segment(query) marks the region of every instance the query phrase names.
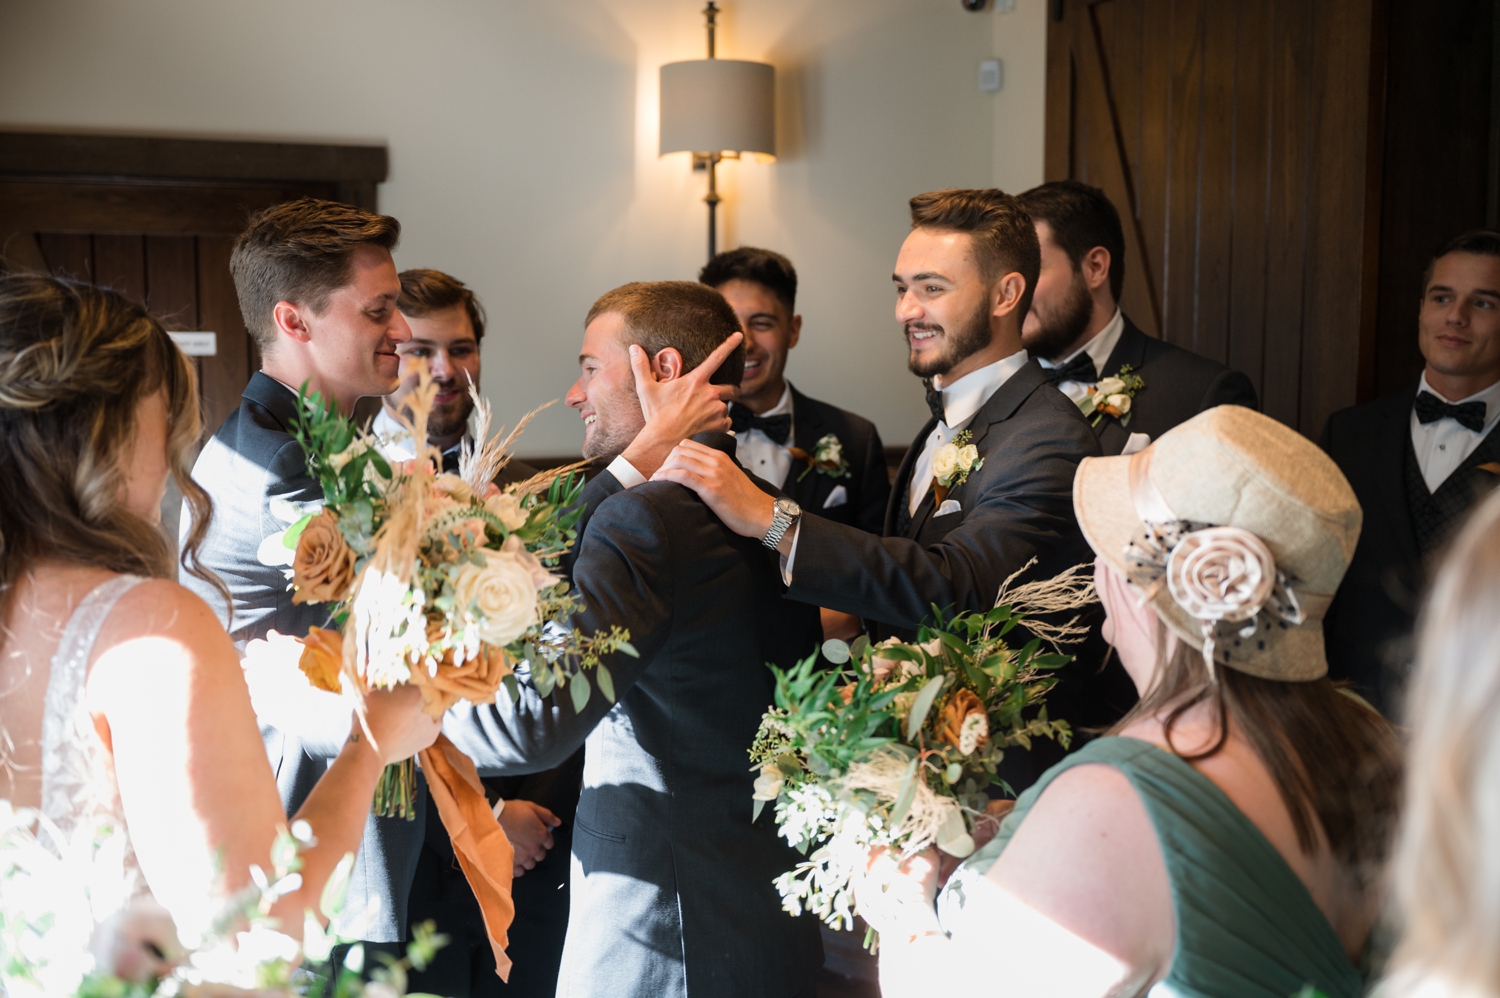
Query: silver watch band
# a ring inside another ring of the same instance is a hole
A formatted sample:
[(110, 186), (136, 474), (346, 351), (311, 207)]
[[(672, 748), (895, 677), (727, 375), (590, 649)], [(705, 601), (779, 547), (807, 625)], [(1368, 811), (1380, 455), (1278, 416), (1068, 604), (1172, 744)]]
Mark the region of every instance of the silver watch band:
[(762, 539), (763, 546), (774, 551), (789, 528), (797, 521), (798, 516), (787, 514), (779, 504), (774, 507), (772, 524)]

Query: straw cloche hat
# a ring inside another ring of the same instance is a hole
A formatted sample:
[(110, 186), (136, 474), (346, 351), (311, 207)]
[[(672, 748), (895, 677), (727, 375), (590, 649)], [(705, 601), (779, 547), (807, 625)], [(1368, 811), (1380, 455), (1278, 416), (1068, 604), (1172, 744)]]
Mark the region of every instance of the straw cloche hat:
[(1352, 558), (1363, 516), (1351, 487), (1332, 460), (1301, 434), (1253, 410), (1227, 404), (1201, 413), (1133, 455), (1084, 459), (1075, 477), (1074, 504), (1082, 531), (1095, 552), (1123, 574), (1182, 640), (1203, 651), (1211, 672), (1224, 665), (1268, 680), (1307, 681), (1326, 675), (1322, 619)]

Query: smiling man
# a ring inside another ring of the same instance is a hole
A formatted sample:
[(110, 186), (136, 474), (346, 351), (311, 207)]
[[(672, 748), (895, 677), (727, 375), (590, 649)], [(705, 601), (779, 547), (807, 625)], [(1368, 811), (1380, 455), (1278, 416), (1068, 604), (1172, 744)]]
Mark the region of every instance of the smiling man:
[[(776, 549), (784, 559), (790, 598), (860, 616), (875, 637), (911, 636), (933, 607), (974, 610), (991, 608), (1003, 581), (1038, 560), (1025, 578), (1045, 578), (1092, 559), (1073, 514), (1072, 481), (1081, 458), (1100, 454), (1100, 445), (1083, 416), (1022, 347), (1021, 330), (1040, 267), (1038, 239), (1031, 220), (1016, 199), (997, 190), (946, 190), (920, 195), (910, 201), (912, 227), (899, 252), (894, 272), (895, 316), (908, 347), (908, 368), (923, 380), (932, 417), (917, 435), (898, 472), (880, 538), (805, 510), (774, 505), (727, 456), (689, 440), (680, 445), (656, 477), (689, 485), (734, 530)], [(1118, 666), (1101, 674), (1098, 659), (1070, 668), (1049, 702), (1049, 711), (1081, 725), (1107, 723), (1129, 706), (1134, 691)], [(1020, 790), (1050, 761), (1040, 753), (1008, 753), (1006, 777)]]
[(737, 313), (746, 336), (745, 372), (740, 398), (730, 406), (739, 461), (752, 473), (776, 486), (804, 508), (876, 534), (881, 530), (890, 487), (883, 445), (874, 424), (859, 415), (803, 394), (784, 377), (788, 356), (800, 339), (803, 318), (794, 311), (799, 278), (790, 260), (777, 252), (753, 247), (742, 247), (716, 255), (700, 272), (699, 281), (719, 291)]
[(1477, 501), (1500, 484), (1500, 435), (1493, 431), (1500, 418), (1500, 232), (1476, 231), (1459, 236), (1436, 253), (1425, 272), (1418, 321), (1418, 343), (1426, 365), (1416, 386), (1331, 416), (1321, 444), (1348, 478), (1364, 511), (1364, 524), (1350, 568), (1323, 623), (1331, 677), (1352, 680), (1362, 694), (1388, 715), (1398, 710), (1411, 658), (1410, 638), (1426, 578), (1425, 569)]

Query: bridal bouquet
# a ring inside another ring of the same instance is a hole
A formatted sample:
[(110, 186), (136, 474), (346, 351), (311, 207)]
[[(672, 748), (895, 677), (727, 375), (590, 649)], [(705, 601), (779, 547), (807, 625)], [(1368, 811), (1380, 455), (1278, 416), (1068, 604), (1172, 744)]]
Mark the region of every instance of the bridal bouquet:
[[(1029, 749), (1033, 738), (1048, 737), (1067, 745), (1072, 735), (1066, 721), (1049, 720), (1043, 700), (1057, 680), (1052, 673), (1072, 657), (1044, 650), (1043, 644), (1076, 643), (1088, 631), (1073, 619), (1061, 625), (1029, 618), (1030, 614), (1074, 610), (1094, 600), (1085, 565), (1053, 579), (1019, 586), (990, 611), (959, 614), (946, 622), (934, 607), (937, 623), (920, 629), (916, 642), (826, 642), (822, 654), (845, 670), (820, 669), (816, 654), (786, 672), (776, 669), (775, 705), (764, 716), (749, 756), (760, 769), (754, 792), (754, 817), (773, 801), (780, 834), (808, 857), (775, 881), (788, 913), (813, 912), (835, 929), (853, 925), (851, 878), (873, 848), (884, 847), (909, 856), (932, 845), (961, 858), (975, 851), (972, 832), (987, 803), (986, 787), (997, 784), (1010, 793), (996, 770), (1007, 748)], [(1018, 625), (1036, 635), (1018, 646), (1012, 642)]]
[[(587, 668), (605, 697), (614, 701), (612, 679), (600, 656), (617, 650), (634, 655), (623, 628), (589, 636), (563, 625), (582, 605), (553, 568), (575, 542), (583, 481), (576, 465), (550, 471), (502, 490), (491, 484), (532, 412), (507, 436), (487, 440), (489, 405), (474, 392), (473, 448), (464, 445), (458, 473), (440, 473), (441, 453), (426, 444), (428, 416), (437, 387), (424, 372), (409, 402), (412, 419), (401, 418), (417, 447), (414, 460), (393, 466), (380, 454), (377, 441), (315, 395), (303, 397), (295, 432), (324, 491), (325, 506), (289, 527), (282, 544), (296, 551), (292, 560), (293, 602), (333, 602), (338, 630), (311, 629), (299, 664), (314, 686), (338, 692), (346, 679), (357, 692), (408, 682), (420, 688), (427, 711), (436, 718), (457, 702), (492, 703), (502, 685), (515, 700), (514, 664), (528, 661), (531, 679), (540, 696), (567, 687), (575, 709), (581, 709), (592, 693)], [(388, 767), (375, 797), (375, 814), (414, 817), (414, 764), (409, 761)]]

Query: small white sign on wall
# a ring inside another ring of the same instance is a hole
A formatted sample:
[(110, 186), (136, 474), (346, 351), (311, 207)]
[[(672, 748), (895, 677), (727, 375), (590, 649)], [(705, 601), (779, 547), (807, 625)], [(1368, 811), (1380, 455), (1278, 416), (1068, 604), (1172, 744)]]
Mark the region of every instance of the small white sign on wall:
[(183, 353), (189, 356), (217, 356), (217, 346), (216, 333), (209, 331), (175, 331), (168, 334), (176, 343)]

